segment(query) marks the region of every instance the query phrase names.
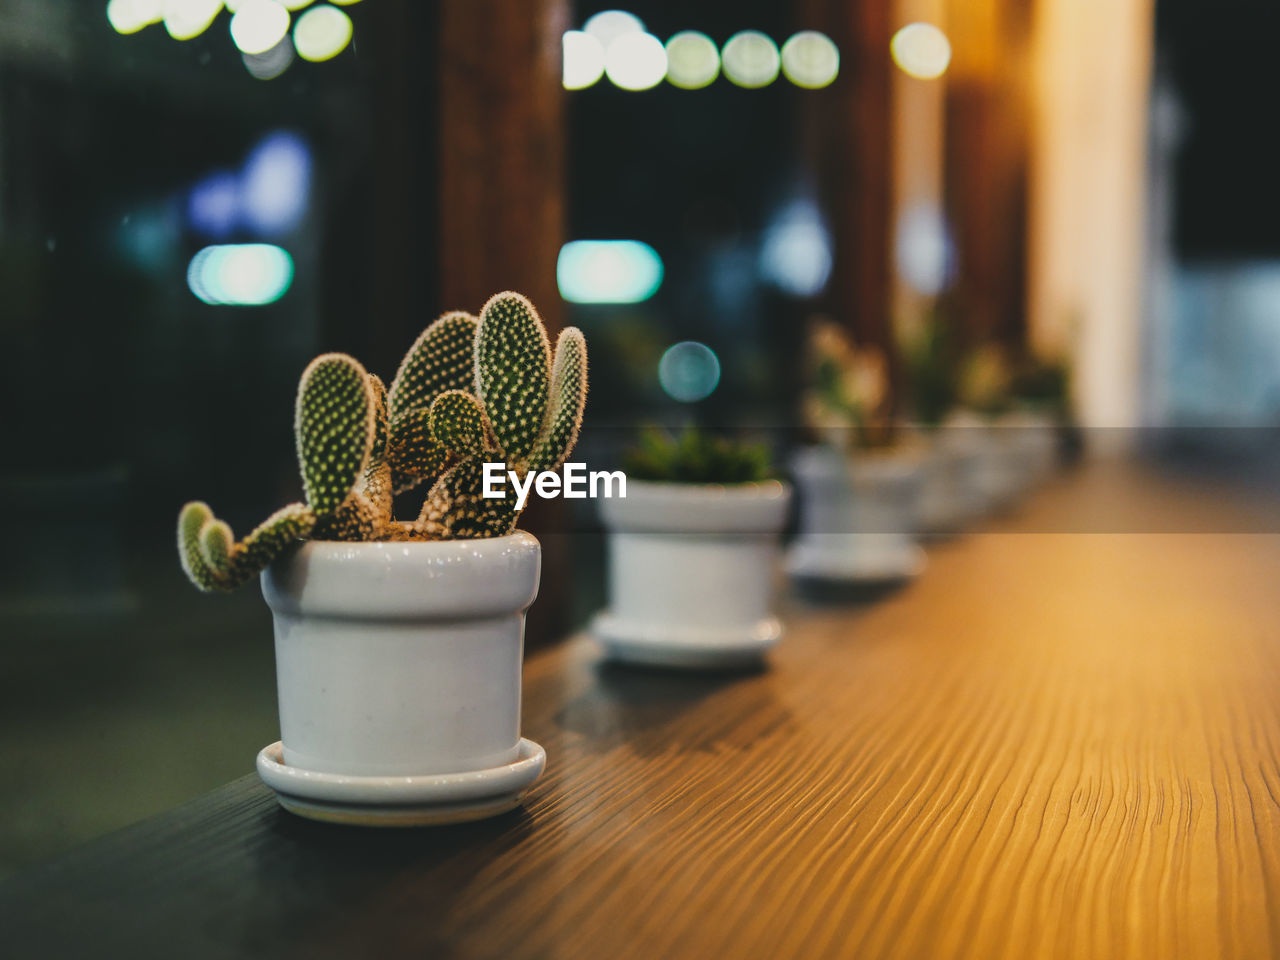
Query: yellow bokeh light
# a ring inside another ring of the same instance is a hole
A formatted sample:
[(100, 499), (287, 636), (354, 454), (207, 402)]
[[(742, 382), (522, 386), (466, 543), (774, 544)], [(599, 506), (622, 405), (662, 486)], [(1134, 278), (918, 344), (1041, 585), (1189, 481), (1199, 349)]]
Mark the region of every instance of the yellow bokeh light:
[(910, 76), (922, 79), (934, 79), (941, 76), (948, 68), (952, 53), (949, 40), (939, 28), (927, 23), (912, 23), (898, 30), (891, 42), (891, 54), (897, 66)]
[(605, 50), (597, 38), (582, 31), (568, 31), (563, 35), (562, 42), (562, 78), (564, 88), (570, 90), (584, 89), (593, 85), (603, 76), (605, 68)]
[(352, 26), (350, 18), (344, 12), (329, 4), (325, 4), (309, 9), (298, 18), (293, 33), (294, 45), (299, 56), (308, 61), (319, 62), (330, 59), (347, 47), (352, 35)]
[(668, 81), (677, 87), (690, 90), (703, 88), (714, 82), (719, 73), (720, 61), (718, 49), (712, 40), (705, 34), (690, 30), (675, 34), (665, 43), (668, 63), (666, 76)]
[(721, 56), (724, 75), (733, 83), (743, 88), (754, 89), (768, 86), (777, 78), (780, 68), (780, 57), (776, 44), (766, 34), (749, 30), (737, 33), (725, 43)]
[(163, 17), (163, 7), (162, 0), (110, 0), (107, 6), (107, 17), (112, 27), (120, 34), (132, 34), (149, 25), (160, 22)]
[(168, 33), (176, 40), (185, 41), (200, 35), (209, 27), (223, 8), (222, 0), (163, 0), (163, 22)]
[(834, 42), (824, 34), (810, 30), (796, 33), (783, 45), (781, 52), (781, 64), (784, 75), (795, 85), (807, 89), (819, 89), (833, 83), (839, 71), (839, 52)]

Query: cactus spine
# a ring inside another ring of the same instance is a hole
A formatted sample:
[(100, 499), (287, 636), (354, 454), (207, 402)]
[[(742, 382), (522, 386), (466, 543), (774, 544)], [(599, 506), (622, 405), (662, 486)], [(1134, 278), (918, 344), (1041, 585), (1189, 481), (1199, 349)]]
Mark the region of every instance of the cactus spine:
[[(512, 532), (519, 517), (512, 497), (486, 500), (482, 495), (483, 463), (499, 461), (522, 477), (530, 470), (558, 469), (576, 442), (588, 388), (586, 346), (580, 330), (568, 328), (559, 336), (553, 358), (545, 328), (533, 305), (520, 294), (502, 293), (490, 299), (478, 319), (461, 311), (445, 314), (426, 328), (404, 358), (389, 390), (353, 358), (338, 353), (324, 354), (310, 363), (301, 377), (295, 411), (295, 437), (305, 502), (284, 506), (241, 540), (202, 502), (188, 502), (178, 517), (178, 549), (185, 574), (202, 591), (229, 591), (256, 575), (289, 546), (303, 539), (351, 540), (444, 539), (499, 536)], [(426, 501), (415, 523), (401, 524), (393, 520), (393, 495), (427, 483)]]

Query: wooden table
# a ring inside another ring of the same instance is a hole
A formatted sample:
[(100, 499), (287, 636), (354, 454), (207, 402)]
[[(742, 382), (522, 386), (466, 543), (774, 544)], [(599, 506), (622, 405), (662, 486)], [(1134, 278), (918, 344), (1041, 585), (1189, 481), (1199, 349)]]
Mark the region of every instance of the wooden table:
[[(603, 666), (585, 637), (539, 654), (527, 663), (525, 733), (547, 746), (550, 767), (522, 810), (490, 822), (416, 832), (370, 832), (311, 824), (286, 814), (251, 776), (169, 814), (113, 835), (0, 886), (0, 952), (9, 957), (419, 956), (530, 958), (951, 957), (1215, 958), (1280, 957), (1280, 535), (1223, 533), (1250, 525), (1235, 506), (1209, 503), (1168, 484), (1091, 475), (1055, 482), (1012, 521), (931, 550), (929, 571), (912, 588), (870, 604), (824, 608), (789, 602), (790, 633), (766, 672), (737, 677), (668, 675)], [(1087, 528), (1103, 501), (1144, 529), (1204, 529), (1197, 533), (1043, 533), (1063, 524)]]

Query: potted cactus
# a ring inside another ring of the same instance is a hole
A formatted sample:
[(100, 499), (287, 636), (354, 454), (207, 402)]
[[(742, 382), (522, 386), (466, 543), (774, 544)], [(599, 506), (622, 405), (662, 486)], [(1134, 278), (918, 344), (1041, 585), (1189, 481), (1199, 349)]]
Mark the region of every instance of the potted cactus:
[(767, 452), (760, 446), (736, 442), (689, 427), (676, 437), (656, 428), (648, 428), (622, 462), (627, 478), (626, 497), (599, 501), (608, 536), (608, 609), (595, 618), (592, 630), (612, 660), (677, 668), (730, 668), (755, 665), (782, 636), (782, 625), (772, 610), (773, 572), (790, 496), (789, 486), (772, 478)]
[[(546, 764), (543, 749), (519, 735), (524, 615), (537, 593), (542, 552), (535, 538), (514, 528), (521, 513), (512, 496), (484, 497), (483, 463), (500, 463), (517, 474), (558, 469), (576, 442), (586, 396), (587, 360), (584, 338), (575, 327), (561, 332), (553, 355), (545, 329), (531, 302), (516, 293), (501, 293), (487, 302), (478, 318), (461, 312), (446, 314), (427, 327), (408, 352), (389, 389), (350, 355), (325, 354), (303, 372), (297, 397), (295, 431), (305, 500), (280, 509), (241, 541), (203, 502), (187, 503), (179, 516), (178, 543), (183, 568), (196, 586), (205, 591), (229, 591), (261, 573), (263, 593), (273, 613), (282, 740), (260, 752), (256, 769), (287, 809), (308, 817), (349, 823), (407, 825), (474, 819), (511, 809)], [(393, 514), (393, 495), (416, 488), (428, 491), (418, 515), (401, 520)]]
[(803, 420), (816, 445), (798, 450), (791, 463), (800, 498), (800, 530), (787, 555), (787, 571), (798, 579), (879, 586), (911, 579), (923, 569), (925, 556), (913, 539), (923, 476), (923, 459), (919, 448), (896, 433), (889, 413), (885, 358), (878, 352), (856, 348), (844, 330), (828, 320), (820, 320), (811, 327), (808, 345), (809, 387), (803, 399)]

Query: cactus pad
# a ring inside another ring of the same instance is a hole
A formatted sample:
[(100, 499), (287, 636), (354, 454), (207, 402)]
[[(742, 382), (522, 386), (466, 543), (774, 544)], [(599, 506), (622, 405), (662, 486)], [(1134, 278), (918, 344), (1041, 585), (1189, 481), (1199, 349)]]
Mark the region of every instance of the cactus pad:
[(485, 416), (476, 399), (466, 391), (449, 391), (439, 395), (431, 406), (429, 422), (431, 433), (438, 444), (457, 455), (479, 456), (484, 452), (487, 429)]
[(297, 400), (295, 426), (299, 459), (306, 500), (318, 517), (328, 516), (343, 502), (367, 468), (374, 443), (376, 398), (367, 374), (357, 360), (342, 354), (325, 354), (312, 361), (303, 373)]
[(498, 444), (508, 461), (517, 468), (524, 466), (539, 437), (547, 407), (550, 359), (550, 345), (541, 319), (528, 299), (516, 293), (507, 292), (492, 296), (482, 311), (475, 340), (476, 387)]
[(531, 467), (538, 470), (556, 470), (561, 466), (576, 443), (581, 425), (587, 391), (587, 357), (585, 340), (579, 328), (571, 327), (563, 330), (557, 340), (551, 378), (551, 393), (544, 426), (531, 458)]
[(476, 317), (461, 311), (445, 314), (429, 325), (413, 344), (399, 367), (389, 392), (389, 413), (393, 422), (415, 408), (428, 408), (438, 394), (450, 390), (472, 388), (474, 376), (474, 345), (477, 323)]

